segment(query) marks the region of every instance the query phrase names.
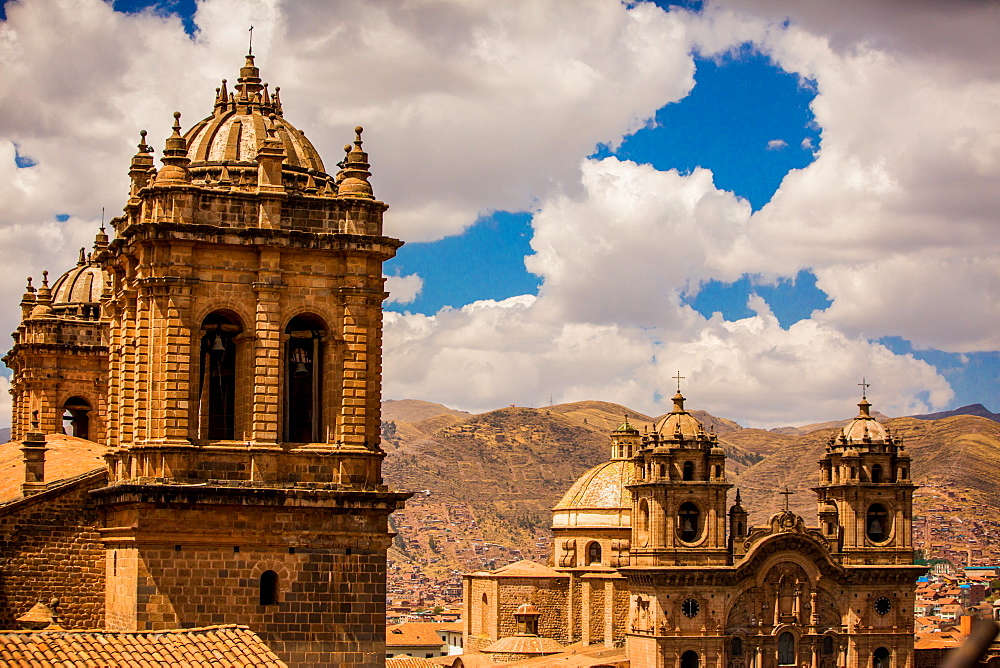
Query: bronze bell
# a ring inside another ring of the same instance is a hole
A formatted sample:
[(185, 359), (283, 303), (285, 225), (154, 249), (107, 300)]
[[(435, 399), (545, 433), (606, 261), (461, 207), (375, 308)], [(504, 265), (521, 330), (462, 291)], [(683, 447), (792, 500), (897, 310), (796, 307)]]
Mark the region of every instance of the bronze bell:
[(301, 361), (296, 363), (293, 373), (294, 377), (300, 378), (305, 377), (309, 375), (309, 371), (305, 364)]
[(221, 335), (217, 334), (215, 338), (214, 342), (212, 346), (212, 352), (224, 352), (225, 348)]
[(694, 533), (694, 527), (689, 517), (685, 517), (682, 523), (682, 532), (689, 533)]

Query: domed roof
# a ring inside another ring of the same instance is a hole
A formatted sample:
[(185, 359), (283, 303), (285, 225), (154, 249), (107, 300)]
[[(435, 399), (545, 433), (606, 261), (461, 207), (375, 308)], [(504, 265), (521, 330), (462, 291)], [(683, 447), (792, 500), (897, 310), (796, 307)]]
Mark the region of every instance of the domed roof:
[(673, 398), (674, 406), (673, 410), (668, 414), (655, 426), (655, 430), (662, 439), (672, 440), (679, 432), (684, 440), (692, 440), (705, 437), (705, 431), (702, 423), (684, 409), (683, 404), (685, 399), (679, 391)]
[(227, 92), (225, 79), (217, 92), (214, 113), (193, 126), (185, 135), (191, 166), (211, 162), (255, 162), (259, 149), (266, 139), (268, 126), (273, 123), (277, 138), (281, 143), (285, 154), (284, 165), (325, 173), (324, 165), (316, 149), (303, 133), (282, 117), (281, 105), (277, 87), (272, 95), (261, 81), (253, 56), (248, 54), (234, 93)]
[(858, 405), (860, 410), (859, 414), (851, 421), (844, 426), (841, 432), (841, 442), (852, 443), (874, 443), (879, 444), (890, 443), (892, 440), (885, 427), (869, 414), (871, 405), (864, 396)]
[(96, 304), (100, 302), (104, 284), (104, 274), (100, 267), (86, 258), (84, 249), (80, 250), (80, 260), (77, 265), (59, 277), (53, 284), (51, 289), (52, 303), (55, 308), (66, 305), (89, 304)]
[(551, 638), (529, 635), (516, 635), (499, 639), (490, 645), (480, 650), (485, 653), (543, 655), (560, 653), (565, 649), (559, 642)]
[(626, 487), (634, 482), (634, 465), (628, 460), (618, 459), (599, 464), (582, 475), (572, 486), (553, 509), (555, 511), (575, 509), (632, 509), (631, 493)]

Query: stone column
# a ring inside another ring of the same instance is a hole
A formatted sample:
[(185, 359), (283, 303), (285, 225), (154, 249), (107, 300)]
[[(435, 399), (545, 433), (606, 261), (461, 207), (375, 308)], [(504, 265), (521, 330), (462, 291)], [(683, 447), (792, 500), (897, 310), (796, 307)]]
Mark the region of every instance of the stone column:
[[(267, 276), (268, 281), (260, 281), (252, 284), (256, 295), (256, 309), (254, 327), (254, 357), (251, 372), (253, 386), (250, 433), (253, 441), (259, 444), (274, 444), (283, 439), (279, 419), (280, 409), (279, 405), (280, 389), (283, 377), (281, 366), (281, 355), (282, 335), (280, 329), (280, 291), (287, 286), (277, 282), (275, 277)], [(261, 251), (261, 268), (275, 264), (279, 261), (279, 250)]]

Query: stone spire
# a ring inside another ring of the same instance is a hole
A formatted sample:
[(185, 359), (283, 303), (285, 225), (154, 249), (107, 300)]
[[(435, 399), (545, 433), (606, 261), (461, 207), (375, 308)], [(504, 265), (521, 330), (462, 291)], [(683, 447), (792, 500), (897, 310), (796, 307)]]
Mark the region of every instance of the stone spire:
[(344, 161), (343, 178), (339, 186), (339, 196), (374, 199), (373, 191), (368, 179), (371, 175), (369, 171), (368, 154), (362, 150), (362, 135), (363, 129), (360, 125), (355, 128), (356, 136), (353, 148), (348, 151)]
[(190, 183), (191, 175), (187, 167), (190, 162), (188, 156), (186, 141), (180, 133), (180, 112), (174, 112), (174, 122), (172, 135), (166, 141), (162, 161), (165, 165), (160, 171), (156, 179), (156, 184), (179, 184)]
[(263, 88), (259, 74), (260, 74), (259, 68), (254, 65), (254, 55), (248, 54), (244, 65), (241, 69), (237, 85), (235, 87), (239, 94), (237, 100), (242, 104), (246, 104), (252, 102), (253, 100)]
[(22, 315), (21, 316), (22, 320), (27, 319), (31, 313), (36, 301), (36, 290), (32, 285), (32, 277), (27, 277), (26, 287), (20, 303)]
[(48, 272), (43, 270), (43, 280), (41, 288), (38, 291), (36, 297), (36, 304), (32, 310), (31, 317), (48, 317), (52, 315), (53, 311), (51, 307), (52, 299), (51, 291), (48, 282)]
[(140, 141), (137, 147), (137, 153), (133, 156), (130, 167), (129, 174), (131, 181), (131, 189), (130, 196), (135, 197), (139, 190), (147, 185), (150, 177), (150, 170), (154, 165), (154, 161), (152, 153), (153, 148), (146, 143), (146, 138), (147, 134), (146, 130), (140, 130)]

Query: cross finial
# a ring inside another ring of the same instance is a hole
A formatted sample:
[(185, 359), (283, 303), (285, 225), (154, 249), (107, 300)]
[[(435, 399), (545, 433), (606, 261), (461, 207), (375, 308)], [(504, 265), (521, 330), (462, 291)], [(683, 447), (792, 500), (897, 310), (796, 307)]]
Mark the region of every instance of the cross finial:
[(678, 370), (676, 376), (672, 377), (673, 378), (677, 380), (677, 391), (679, 394), (680, 390), (680, 381), (686, 378), (680, 375), (680, 371)]
[(784, 491), (778, 493), (785, 496), (784, 509), (785, 512), (789, 512), (789, 499), (793, 492), (789, 491), (786, 484)]
[(863, 377), (862, 383), (857, 384), (863, 388), (863, 399), (866, 399), (866, 391), (869, 386), (870, 388), (870, 384), (867, 383), (865, 378)]
[(249, 31), (249, 42), (248, 55), (252, 55), (252, 32), (254, 28), (251, 24)]

